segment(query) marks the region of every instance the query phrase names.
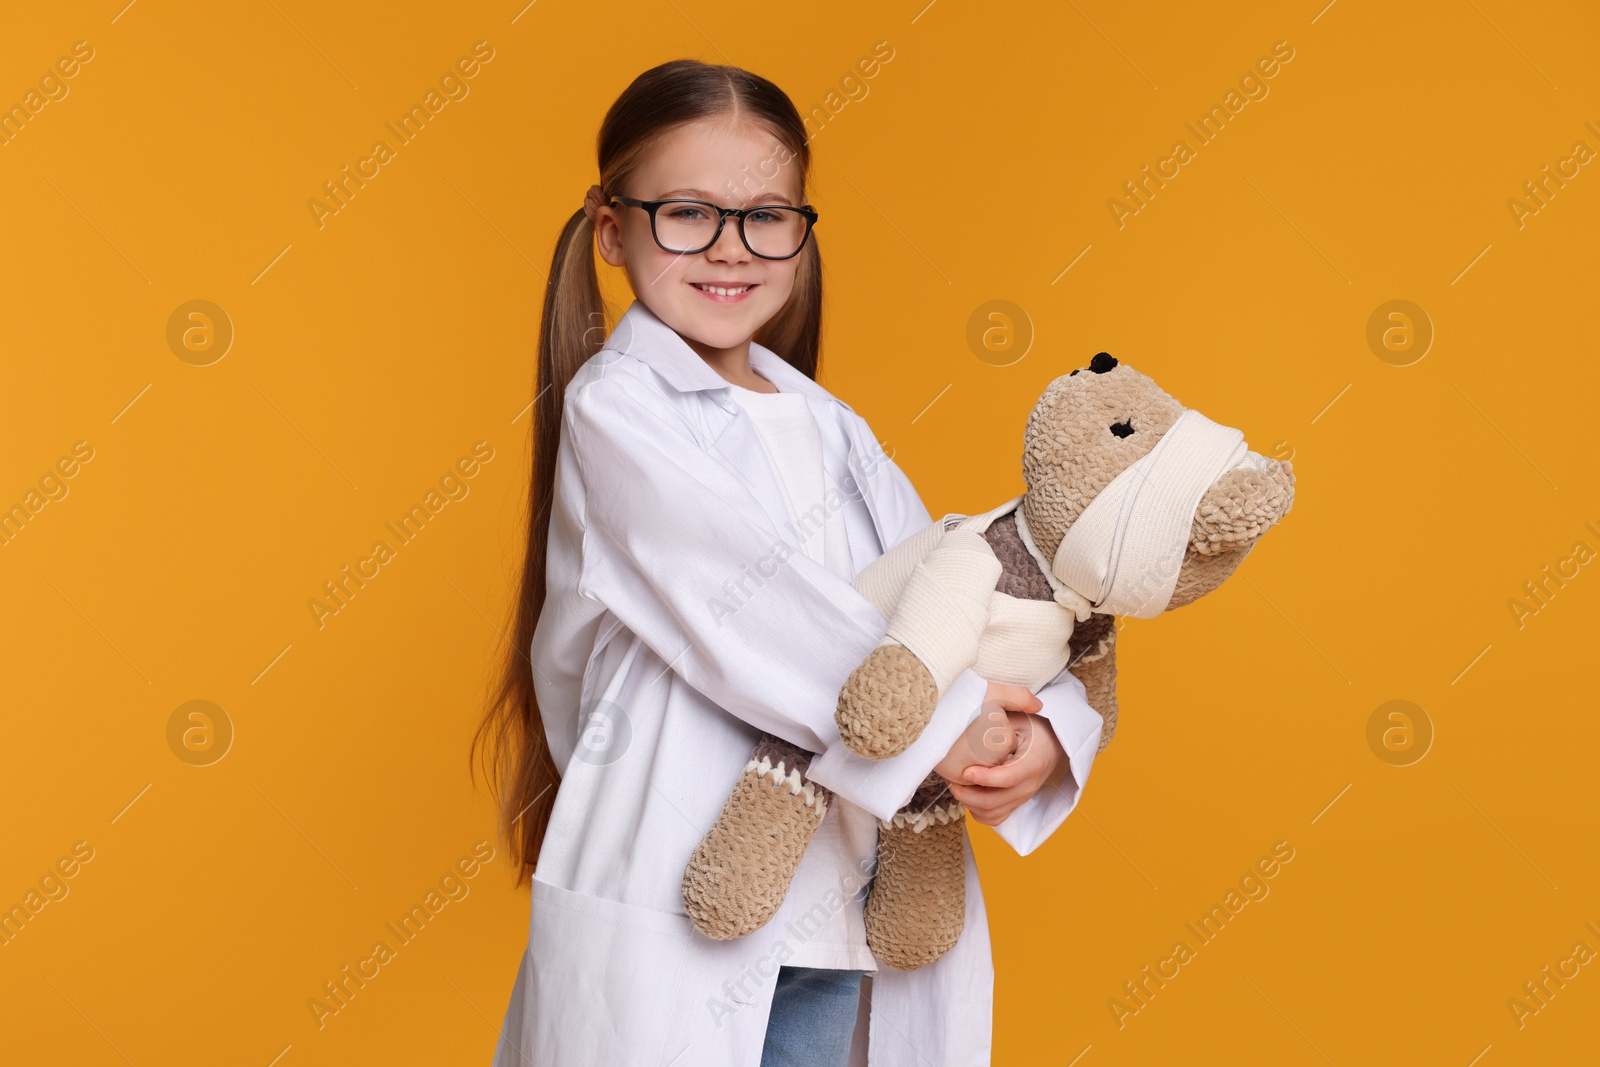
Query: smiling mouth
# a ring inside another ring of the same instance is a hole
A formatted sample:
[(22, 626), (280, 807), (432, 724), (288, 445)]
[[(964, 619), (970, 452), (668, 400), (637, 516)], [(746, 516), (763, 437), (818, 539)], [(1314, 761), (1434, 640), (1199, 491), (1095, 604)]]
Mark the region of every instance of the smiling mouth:
[(700, 283), (689, 283), (694, 287), (704, 292), (712, 293), (716, 295), (729, 296), (739, 295), (756, 287), (756, 285), (751, 283), (734, 286), (718, 286)]

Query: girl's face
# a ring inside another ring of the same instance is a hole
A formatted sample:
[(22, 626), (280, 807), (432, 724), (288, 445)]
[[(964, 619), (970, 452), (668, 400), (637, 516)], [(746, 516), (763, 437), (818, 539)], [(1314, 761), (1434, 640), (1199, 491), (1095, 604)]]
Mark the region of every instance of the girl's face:
[[(598, 246), (605, 263), (624, 267), (638, 300), (700, 352), (742, 348), (788, 301), (801, 256), (773, 261), (754, 256), (740, 239), (736, 218), (728, 218), (714, 245), (702, 252), (684, 256), (663, 250), (653, 238), (648, 211), (619, 203), (600, 209), (595, 220)], [(738, 208), (761, 204), (804, 206), (796, 159), (766, 130), (745, 124), (731, 129), (724, 121), (692, 123), (670, 132), (649, 151), (623, 194), (646, 200), (685, 197)], [(749, 289), (740, 296), (719, 296), (703, 291), (699, 285)], [(663, 223), (671, 206), (660, 209)]]

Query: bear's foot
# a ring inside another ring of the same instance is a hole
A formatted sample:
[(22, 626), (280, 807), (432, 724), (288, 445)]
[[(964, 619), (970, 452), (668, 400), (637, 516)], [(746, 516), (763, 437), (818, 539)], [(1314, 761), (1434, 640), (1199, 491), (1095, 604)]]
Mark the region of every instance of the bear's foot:
[(867, 759), (880, 760), (899, 755), (919, 737), (931, 719), (941, 696), (936, 682), (924, 663), (903, 645), (889, 644), (877, 646), (851, 674), (841, 691), (835, 716), (842, 740), (850, 750)]
[(964, 853), (965, 807), (950, 795), (943, 777), (932, 773), (890, 824), (880, 823), (877, 867), (865, 906), (866, 936), (875, 959), (898, 970), (913, 970), (939, 959), (957, 942), (963, 929), (966, 906)]
[(812, 755), (771, 735), (764, 735), (718, 817), (693, 854), (685, 870), (681, 890), (686, 912), (701, 933), (721, 941), (746, 936), (769, 922), (785, 898), (803, 854), (824, 816), (830, 791), (803, 778)]

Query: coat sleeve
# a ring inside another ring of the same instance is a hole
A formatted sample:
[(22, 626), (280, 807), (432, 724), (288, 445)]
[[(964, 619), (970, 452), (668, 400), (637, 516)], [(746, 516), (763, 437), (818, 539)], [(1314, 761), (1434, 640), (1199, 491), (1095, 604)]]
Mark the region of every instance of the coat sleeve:
[(1101, 717), (1087, 701), (1083, 683), (1067, 669), (1036, 693), (1045, 706), (1039, 714), (1048, 720), (1067, 757), (1038, 792), (993, 829), (1020, 855), (1027, 855), (1040, 846), (1061, 824), (1076, 806), (1098, 750), (1102, 724)]
[(987, 683), (969, 669), (946, 691), (921, 738), (897, 758), (874, 762), (854, 756), (840, 740), (834, 716), (840, 690), (849, 674), (879, 642), (888, 624), (883, 615), (847, 582), (778, 537), (751, 491), (695, 438), (686, 424), (649, 397), (649, 386), (622, 374), (586, 381), (565, 395), (560, 445), (575, 461), (579, 486), (557, 484), (582, 533), (578, 594), (608, 609), (690, 686), (736, 717), (818, 755), (807, 776), (883, 819), (892, 817), (980, 711)]

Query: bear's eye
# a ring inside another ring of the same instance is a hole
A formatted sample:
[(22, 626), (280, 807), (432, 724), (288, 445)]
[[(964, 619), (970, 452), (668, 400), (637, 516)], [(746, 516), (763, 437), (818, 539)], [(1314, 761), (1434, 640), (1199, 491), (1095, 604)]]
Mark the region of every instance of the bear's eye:
[(1129, 421), (1125, 421), (1113, 424), (1109, 428), (1111, 433), (1120, 438), (1125, 438), (1135, 433), (1134, 429)]

